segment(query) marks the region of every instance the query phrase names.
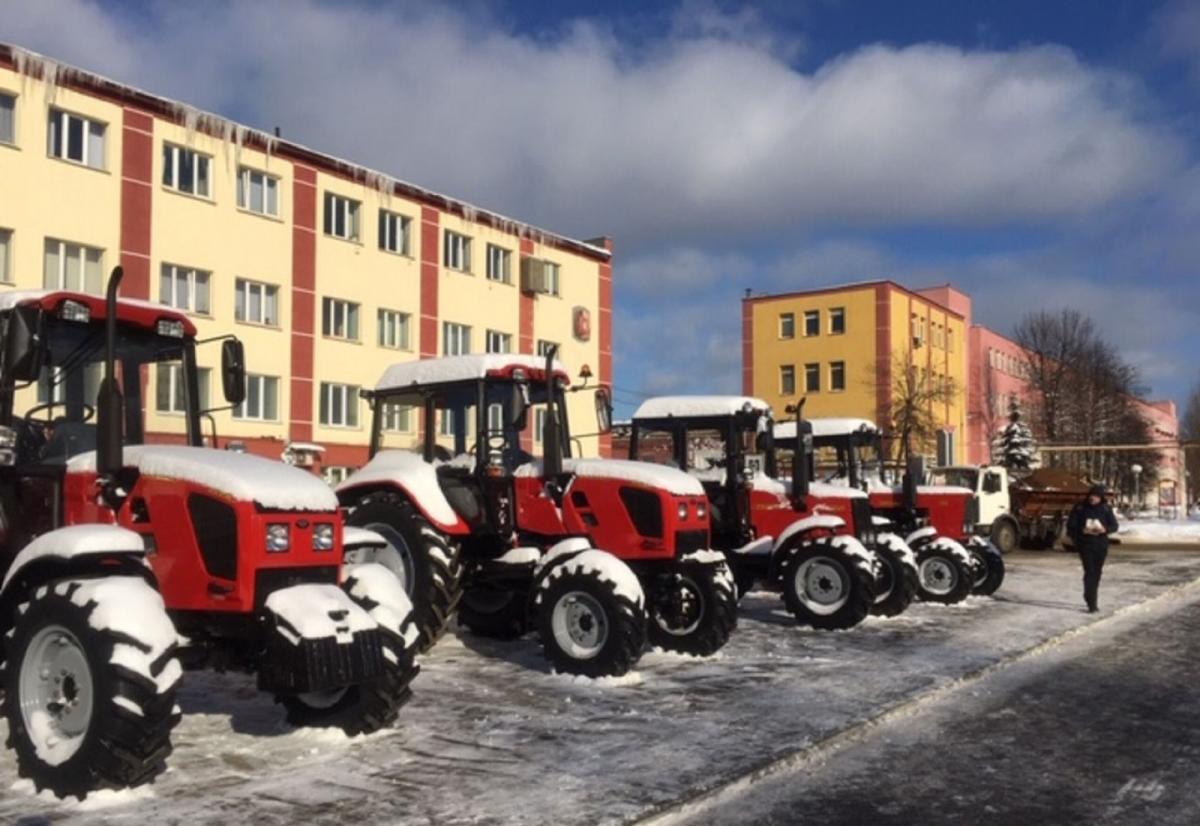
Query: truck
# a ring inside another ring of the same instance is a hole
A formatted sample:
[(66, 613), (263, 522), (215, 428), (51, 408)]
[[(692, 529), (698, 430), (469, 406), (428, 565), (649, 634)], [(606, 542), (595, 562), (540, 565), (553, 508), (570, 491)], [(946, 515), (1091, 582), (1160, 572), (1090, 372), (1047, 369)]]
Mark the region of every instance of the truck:
[[(679, 470), (628, 461), (578, 457), (565, 402), (569, 394), (592, 390), (599, 434), (611, 429), (611, 396), (606, 388), (570, 387), (570, 377), (552, 349), (543, 357), (521, 354), (461, 355), (392, 364), (367, 396), (373, 412), (369, 462), (336, 487), (350, 524), (382, 534), (388, 545), (366, 559), (386, 565), (399, 576), (413, 602), (422, 646), (434, 645), (456, 611), (459, 625), (482, 636), (513, 640), (536, 628), (550, 666), (559, 671), (591, 677), (623, 675), (636, 663), (646, 643), (698, 656), (712, 655), (725, 644), (736, 624), (736, 589), (723, 555), (711, 549), (708, 504), (701, 483)], [(530, 453), (535, 441), (543, 445), (540, 459)]]
[(973, 492), (976, 518), (972, 531), (975, 535), (989, 538), (1001, 553), (1008, 553), (1021, 546), (1041, 550), (1049, 549), (1063, 536), (1071, 510), (1088, 492), (1089, 483), (1067, 470), (1054, 468), (1039, 468), (1018, 477), (1002, 466), (987, 466), (950, 466), (933, 468), (929, 475), (934, 484), (961, 486)]
[[(165, 306), (117, 298), (124, 270), (114, 269), (103, 296), (65, 290), (6, 291), (0, 295), (0, 675), (8, 739), (20, 775), (61, 797), (148, 783), (164, 770), (180, 714), (175, 695), (184, 669), (209, 665), (255, 672), (260, 690), (273, 694), (293, 724), (337, 725), (350, 733), (374, 731), (395, 721), (416, 672), (411, 607), (393, 575), (378, 564), (344, 566), (343, 523), (333, 491), (305, 472), (265, 459), (204, 446), (195, 325), (185, 314)], [(147, 431), (144, 392), (150, 370), (178, 378), (181, 433), (157, 436)], [(220, 376), (227, 404), (239, 404), (245, 395), (245, 355), (239, 340), (223, 337)]]
[(772, 408), (762, 399), (740, 396), (672, 396), (645, 400), (633, 415), (628, 458), (671, 463), (700, 480), (708, 497), (713, 524), (713, 546), (725, 552), (741, 594), (757, 583), (780, 590), (797, 623), (821, 629), (844, 629), (858, 624), (869, 614), (895, 616), (912, 602), (917, 586), (917, 566), (912, 552), (899, 536), (876, 532), (868, 496), (855, 488), (810, 482), (809, 461), (792, 462), (792, 477), (785, 478), (779, 470), (774, 441)]

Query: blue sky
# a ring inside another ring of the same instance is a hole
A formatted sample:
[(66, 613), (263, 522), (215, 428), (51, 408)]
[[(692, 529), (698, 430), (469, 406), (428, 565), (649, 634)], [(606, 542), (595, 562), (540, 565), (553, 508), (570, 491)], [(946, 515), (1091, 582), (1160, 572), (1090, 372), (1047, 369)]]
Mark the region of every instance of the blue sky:
[(1072, 306), (1090, 314), (1138, 367), (1151, 394), (1181, 399), (1200, 375), (1200, 232), (1200, 1), (910, 2), (817, 0), (744, 4), (692, 1), (664, 4), (481, 0), (465, 3), (268, 0), (195, 4), (0, 0), (0, 38), (266, 129), (278, 125), (289, 138), (578, 238), (609, 233), (616, 241), (618, 415), (646, 393), (738, 390), (740, 361), (739, 298), (744, 290), (778, 291), (892, 277), (914, 287), (951, 281), (973, 293), (977, 319), (1005, 332), (1028, 310)]

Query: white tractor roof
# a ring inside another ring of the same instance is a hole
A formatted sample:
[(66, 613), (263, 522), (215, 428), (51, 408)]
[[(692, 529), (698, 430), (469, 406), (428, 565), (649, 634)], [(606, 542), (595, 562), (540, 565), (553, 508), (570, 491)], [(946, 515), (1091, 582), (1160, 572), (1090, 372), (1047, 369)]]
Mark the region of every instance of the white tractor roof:
[[(873, 432), (877, 429), (873, 421), (857, 418), (820, 418), (807, 420), (811, 425), (814, 438), (821, 437), (840, 436), (862, 431)], [(794, 439), (796, 435), (796, 421), (788, 421), (777, 424), (774, 429), (774, 435), (776, 439)]]
[(634, 414), (634, 419), (656, 419), (674, 417), (711, 417), (728, 416), (747, 411), (747, 405), (751, 411), (768, 412), (771, 408), (766, 402), (758, 398), (743, 396), (698, 396), (666, 396), (651, 398), (642, 403)]
[[(545, 358), (527, 354), (487, 354), (456, 356), (415, 360), (394, 364), (387, 369), (375, 387), (379, 391), (399, 389), (415, 385), (434, 384), (485, 378), (491, 372), (518, 368), (528, 370), (542, 370), (545, 365)], [(567, 375), (565, 366), (556, 359), (553, 369)]]

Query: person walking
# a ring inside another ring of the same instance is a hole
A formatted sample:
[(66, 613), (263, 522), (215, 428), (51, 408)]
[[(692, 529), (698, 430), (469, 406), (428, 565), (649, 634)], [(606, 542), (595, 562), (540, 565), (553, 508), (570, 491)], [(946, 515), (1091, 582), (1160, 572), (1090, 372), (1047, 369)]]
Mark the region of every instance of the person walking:
[(1068, 520), (1067, 531), (1080, 555), (1083, 568), (1084, 597), (1089, 613), (1098, 612), (1098, 589), (1109, 546), (1109, 535), (1118, 532), (1118, 522), (1106, 499), (1106, 491), (1104, 485), (1093, 485), (1085, 500), (1075, 505)]

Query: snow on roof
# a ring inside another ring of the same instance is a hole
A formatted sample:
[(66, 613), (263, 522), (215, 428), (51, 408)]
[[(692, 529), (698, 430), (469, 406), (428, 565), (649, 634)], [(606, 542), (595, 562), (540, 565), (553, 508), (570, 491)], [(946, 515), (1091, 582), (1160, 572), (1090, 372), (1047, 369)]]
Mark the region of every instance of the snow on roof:
[[(484, 378), (491, 371), (500, 371), (515, 367), (527, 370), (542, 370), (545, 365), (545, 358), (527, 354), (487, 354), (483, 355), (469, 355), (415, 360), (393, 364), (385, 372), (375, 387), (377, 391), (400, 389), (411, 386), (443, 383)], [(564, 375), (568, 375), (562, 363), (555, 360), (554, 369)]]
[(698, 396), (662, 396), (649, 399), (642, 403), (634, 414), (634, 419), (653, 419), (673, 417), (711, 417), (728, 416), (745, 411), (748, 405), (751, 411), (768, 412), (770, 407), (764, 400), (746, 396)]
[[(861, 431), (873, 432), (877, 429), (873, 421), (857, 418), (819, 418), (806, 420), (812, 427), (812, 436), (817, 437), (825, 437), (845, 435)], [(773, 436), (777, 439), (794, 439), (796, 435), (796, 421), (787, 421), (776, 424)]]
[[(269, 510), (336, 512), (338, 506), (337, 497), (329, 486), (316, 476), (283, 463), (248, 454), (197, 447), (160, 445), (138, 445), (124, 447), (124, 464), (136, 467), (145, 475), (191, 482), (243, 501), (252, 501)], [(73, 471), (95, 471), (97, 454), (93, 451), (71, 458), (68, 468)]]

